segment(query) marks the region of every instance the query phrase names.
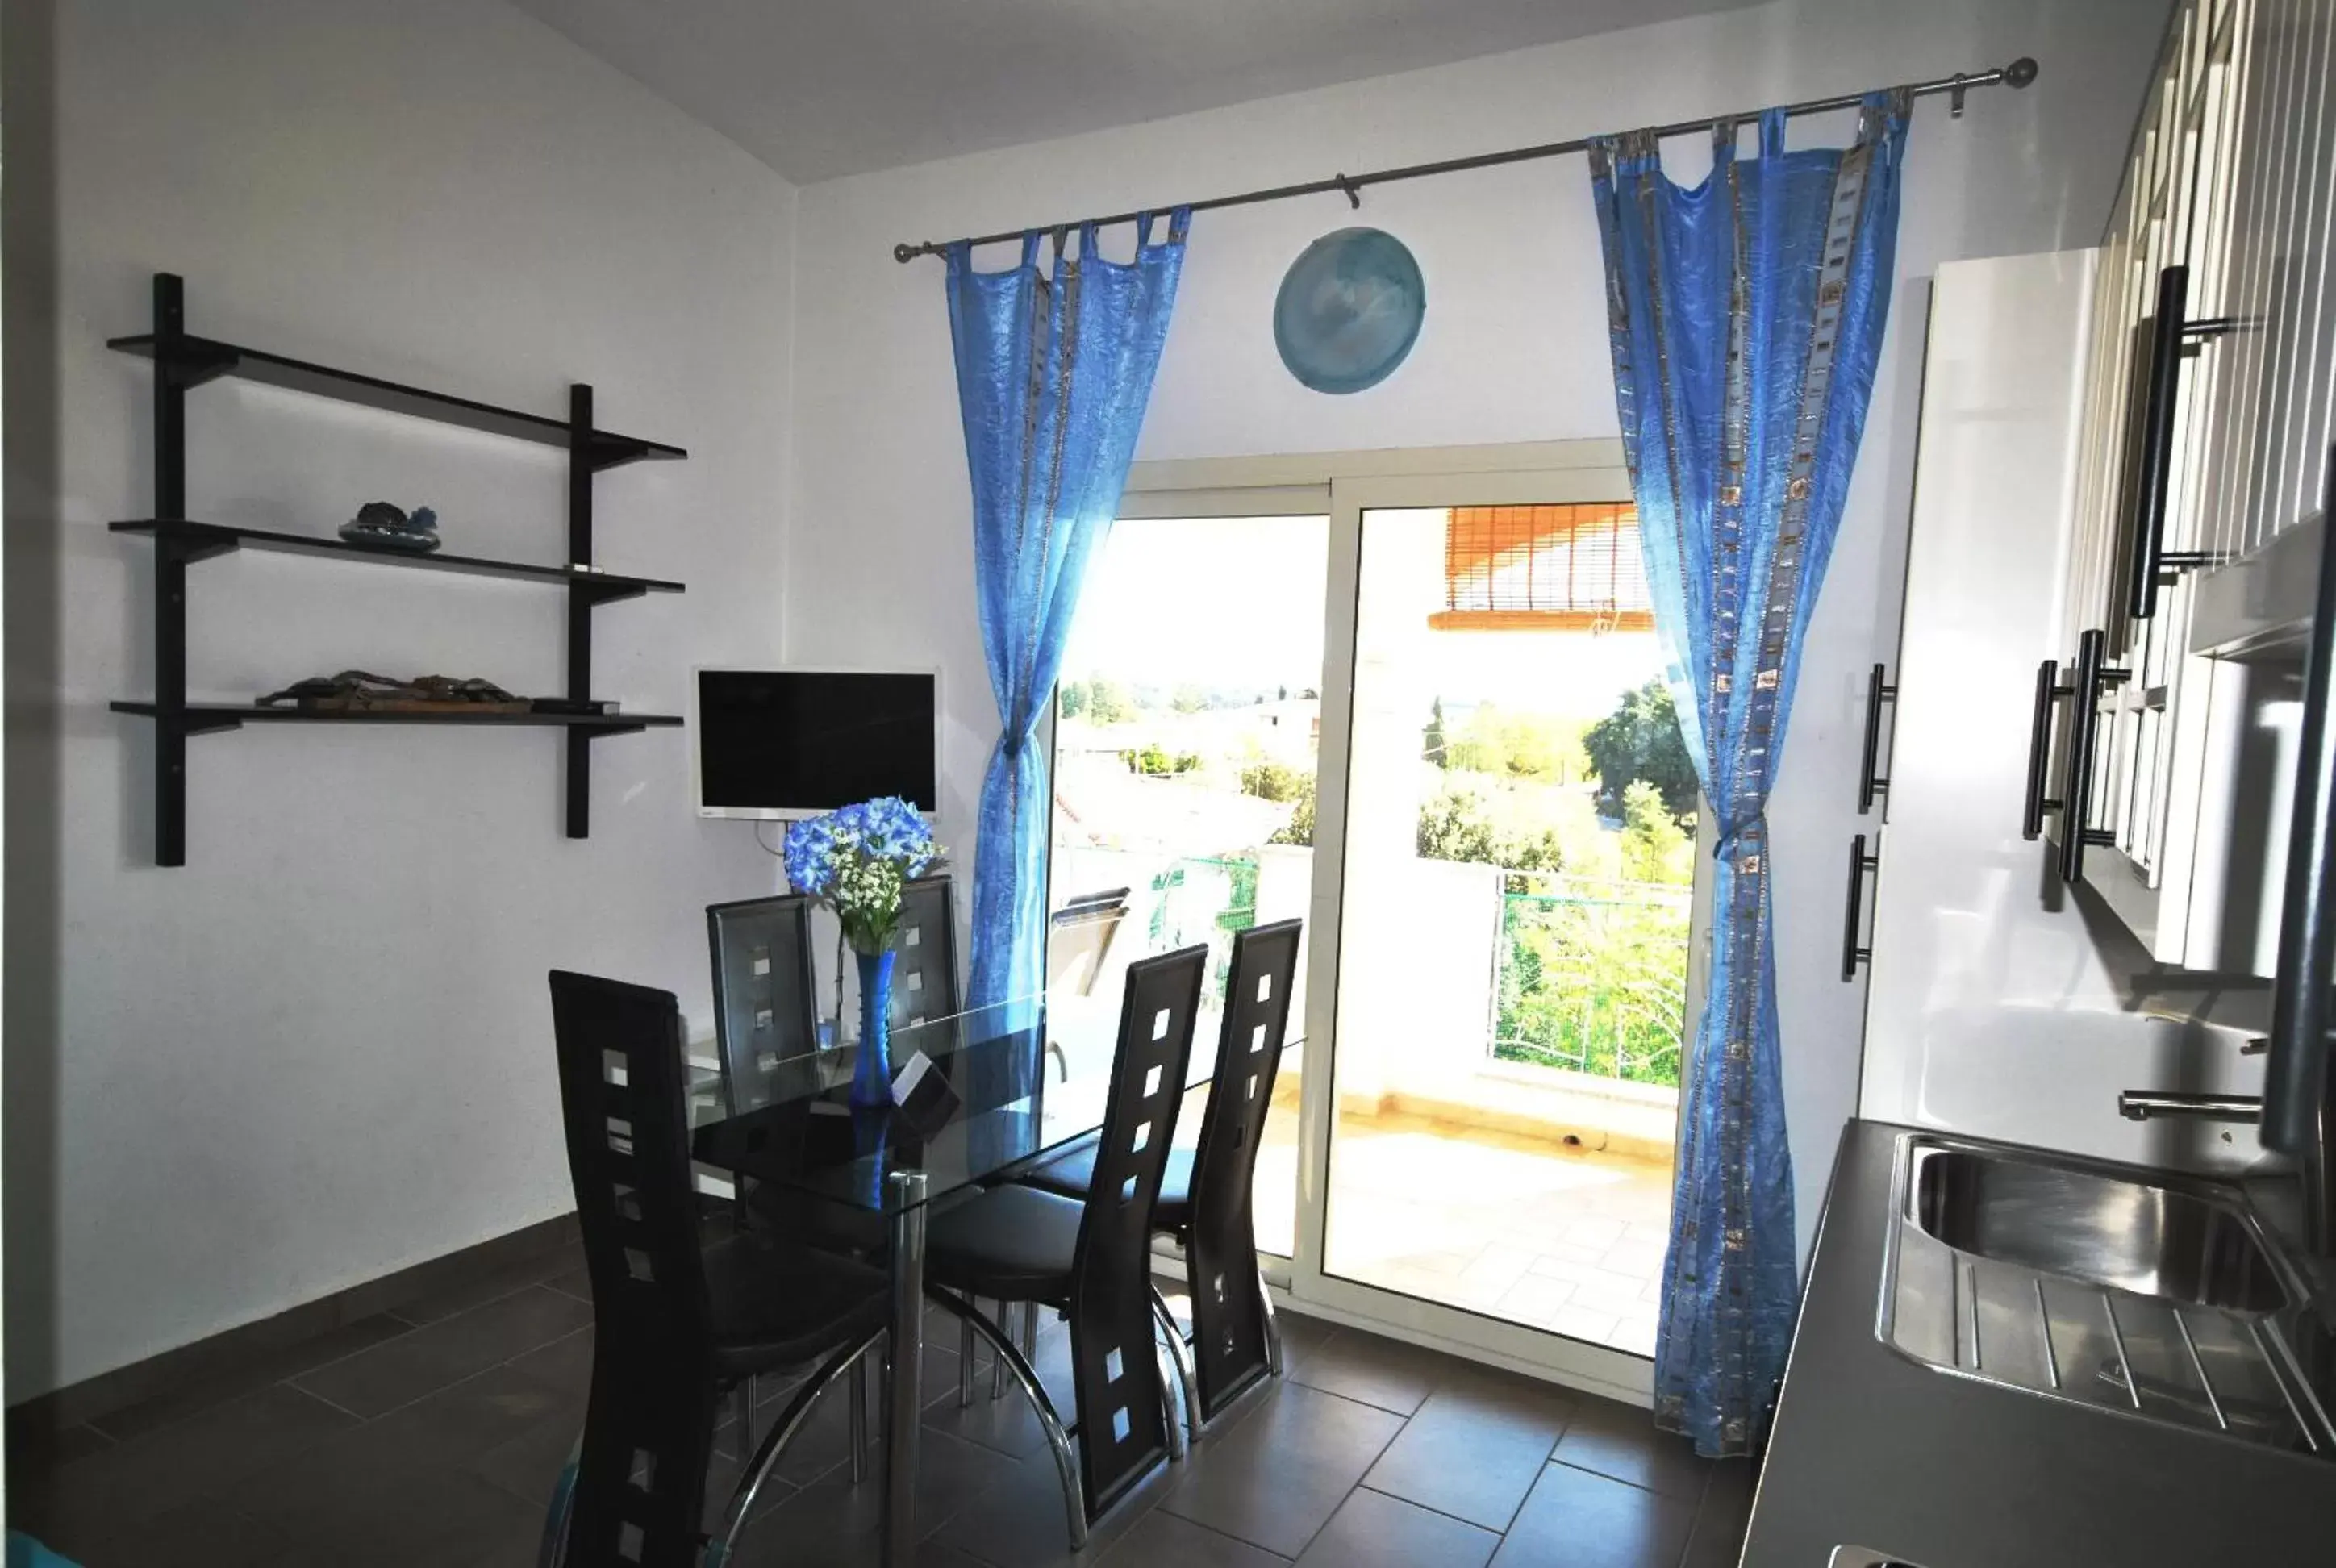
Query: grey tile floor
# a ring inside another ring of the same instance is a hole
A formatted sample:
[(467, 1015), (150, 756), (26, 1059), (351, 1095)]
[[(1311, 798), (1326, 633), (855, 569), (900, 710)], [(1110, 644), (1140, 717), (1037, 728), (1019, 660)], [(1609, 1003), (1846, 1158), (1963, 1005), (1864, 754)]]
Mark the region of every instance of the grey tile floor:
[[(1093, 1562), (1102, 1568), (1706, 1568), (1736, 1562), (1752, 1486), (1747, 1466), (1698, 1461), (1680, 1440), (1654, 1434), (1642, 1412), (1486, 1369), (1364, 1333), (1289, 1317), (1289, 1375), (1226, 1413), (1187, 1462), (1163, 1468), (1100, 1524), (1085, 1553), (1067, 1553), (1060, 1496), (1037, 1427), (1014, 1395), (959, 1408), (954, 1335), (929, 1346), (923, 1368), (929, 1404), (919, 1484), (924, 1568), (1034, 1568)], [(11, 1446), (10, 1519), (92, 1568), (398, 1564), (402, 1568), (515, 1568), (533, 1563), (544, 1498), (580, 1422), (590, 1361), (589, 1295), (575, 1257), (567, 1253), (307, 1342), (238, 1376), (181, 1389), (50, 1438)], [(852, 1483), (842, 1403), (830, 1401), (789, 1456), (745, 1536), (744, 1563), (839, 1568), (874, 1563), (877, 1485)], [(1066, 1335), (1058, 1324), (1041, 1336), (1040, 1367), (1067, 1408)], [(711, 1486), (726, 1496), (736, 1462), (725, 1429)]]

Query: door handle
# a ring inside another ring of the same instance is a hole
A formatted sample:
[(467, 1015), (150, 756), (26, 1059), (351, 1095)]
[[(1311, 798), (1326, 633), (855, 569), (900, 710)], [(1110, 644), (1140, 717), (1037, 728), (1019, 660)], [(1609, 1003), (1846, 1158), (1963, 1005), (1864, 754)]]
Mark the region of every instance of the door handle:
[(2081, 880), (2086, 848), (2114, 843), (2114, 833), (2089, 827), (2093, 780), (2096, 767), (2098, 725), (2098, 700), (2102, 692), (2123, 683), (2128, 672), (2105, 664), (2105, 633), (2097, 628), (2082, 633), (2070, 698), (2077, 704), (2072, 717), (2072, 734), (2061, 798), (2060, 872), (2064, 881), (2073, 883)]
[(1885, 681), (1885, 665), (1877, 662), (1872, 668), (1868, 683), (1860, 780), (1860, 815), (1870, 812), (1877, 796), (1887, 794), (1889, 779), (1876, 774), (1881, 729), (1881, 707), (1885, 701), (1895, 706), (1899, 687)]
[(1865, 834), (1854, 835), (1849, 856), (1842, 956), (1842, 981), (1854, 981), (1859, 964), (1871, 961), (1872, 947), (1861, 944), (1863, 891), (1865, 873), (1879, 867), (1879, 855), (1867, 853)]
[[(2326, 1112), (2331, 964), (2336, 962), (2336, 730), (2331, 723), (2331, 659), (2336, 656), (2336, 512), (2326, 511), (2316, 607), (2308, 644), (2295, 790), (2279, 937), (2260, 1140), (2266, 1147), (2301, 1157), (2316, 1147)], [(2336, 507), (2336, 447), (2331, 450), (2327, 502)], [(2313, 1193), (2307, 1171), (2306, 1207), (2325, 1203), (2325, 1194)], [(2321, 1213), (2310, 1229), (2324, 1234), (2329, 1216)]]
[(2033, 842), (2041, 835), (2045, 814), (2061, 810), (2062, 799), (2046, 796), (2054, 704), (2074, 694), (2074, 686), (2059, 684), (2058, 661), (2048, 658), (2040, 663), (2036, 678), (2024, 794), (2022, 840)]

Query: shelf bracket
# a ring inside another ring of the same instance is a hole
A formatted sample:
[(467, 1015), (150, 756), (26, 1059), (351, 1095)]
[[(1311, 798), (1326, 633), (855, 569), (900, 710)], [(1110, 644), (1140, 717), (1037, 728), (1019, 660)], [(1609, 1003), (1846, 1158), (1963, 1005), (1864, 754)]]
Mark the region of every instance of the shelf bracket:
[(158, 336), (155, 354), (158, 379), (168, 379), (182, 392), (232, 374), (241, 364), (241, 355), (231, 347), (200, 339), (180, 336), (166, 346)]
[(600, 433), (590, 442), (589, 461), (591, 472), (598, 472), (646, 459), (651, 453), (650, 443), (643, 441)]
[(237, 551), (241, 545), (232, 533), (197, 523), (176, 522), (159, 525), (157, 532), (158, 542), (168, 537), (168, 546), (183, 563), (190, 564)]
[(648, 589), (640, 583), (608, 584), (585, 577), (573, 583), (573, 591), (582, 595), (590, 605), (597, 606), (646, 596)]
[[(153, 587), (155, 854), (158, 866), (177, 867), (185, 863), (186, 742), (190, 730), (186, 704), (186, 578), (190, 544), (185, 538), (157, 536)], [(158, 273), (151, 282), (156, 365), (152, 397), (155, 518), (169, 523), (185, 519), (185, 380), (175, 369), (184, 337), (183, 282), (177, 275)]]
[[(589, 567), (593, 560), (593, 480), (599, 468), (594, 426), (594, 394), (589, 384), (572, 384), (569, 395), (569, 560), (571, 566)], [(567, 696), (579, 702), (591, 696), (592, 611), (598, 599), (589, 580), (570, 584), (567, 610)], [(565, 741), (566, 834), (573, 840), (589, 836), (591, 730), (569, 729)]]

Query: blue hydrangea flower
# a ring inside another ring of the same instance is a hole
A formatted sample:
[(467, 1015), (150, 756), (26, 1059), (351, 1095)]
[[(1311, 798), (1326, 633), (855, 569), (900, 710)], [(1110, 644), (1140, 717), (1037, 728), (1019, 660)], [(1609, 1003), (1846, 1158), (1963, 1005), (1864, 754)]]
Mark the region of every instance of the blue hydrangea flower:
[(888, 945), (897, 924), (901, 885), (941, 864), (942, 852), (920, 813), (900, 797), (878, 797), (791, 824), (784, 838), (784, 858), (791, 887), (835, 909), (852, 945), (860, 951), (881, 951)]

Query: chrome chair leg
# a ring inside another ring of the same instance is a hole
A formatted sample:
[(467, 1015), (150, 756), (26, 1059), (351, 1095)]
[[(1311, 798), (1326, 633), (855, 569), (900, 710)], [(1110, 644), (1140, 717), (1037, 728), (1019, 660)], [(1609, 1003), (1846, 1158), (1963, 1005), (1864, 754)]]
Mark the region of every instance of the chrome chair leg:
[(1032, 1405), (1054, 1457), (1063, 1490), (1072, 1550), (1084, 1549), (1088, 1534), (1076, 1448), (1034, 1368), (998, 1328), (963, 1300), (942, 1289), (930, 1289), (927, 1294), (978, 1333), (1003, 1361)]
[(1170, 1465), (1182, 1464), (1188, 1456), (1190, 1448), (1183, 1407), (1183, 1395), (1164, 1347), (1155, 1334), (1154, 1353), (1155, 1372), (1158, 1381), (1158, 1399)]
[(582, 1438), (580, 1431), (556, 1481), (548, 1510), (538, 1557), (539, 1568), (559, 1568), (564, 1559), (567, 1534), (571, 1515), (580, 1459)]
[(1154, 1283), (1151, 1288), (1154, 1317), (1160, 1325), (1172, 1362), (1177, 1388), (1177, 1402), (1183, 1414), (1185, 1430), (1193, 1444), (1201, 1438), (1201, 1417), (1195, 1375), (1188, 1344), (1163, 1293)]
[(863, 1356), (852, 1363), (850, 1386), (849, 1439), (852, 1449), (852, 1476), (855, 1485), (864, 1481), (866, 1475), (868, 1439), (868, 1400), (869, 1395), (868, 1358)]
[(1263, 1321), (1268, 1370), (1270, 1376), (1280, 1377), (1283, 1372), (1283, 1347), (1276, 1310), (1272, 1302), (1269, 1287), (1260, 1269), (1257, 1272), (1257, 1285)]
[(802, 1388), (753, 1455), (724, 1513), (720, 1526), (709, 1544), (705, 1559), (706, 1568), (716, 1568), (729, 1559), (756, 1497), (783, 1451), (807, 1422), (818, 1400), (847, 1370), (861, 1365), (865, 1358), (885, 1340), (885, 1330), (878, 1329), (861, 1341), (838, 1352)]
[(1035, 1301), (1024, 1302), (1022, 1348), (1027, 1358), (1035, 1363), (1038, 1333), (1038, 1304)]

